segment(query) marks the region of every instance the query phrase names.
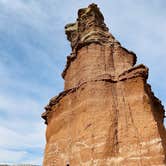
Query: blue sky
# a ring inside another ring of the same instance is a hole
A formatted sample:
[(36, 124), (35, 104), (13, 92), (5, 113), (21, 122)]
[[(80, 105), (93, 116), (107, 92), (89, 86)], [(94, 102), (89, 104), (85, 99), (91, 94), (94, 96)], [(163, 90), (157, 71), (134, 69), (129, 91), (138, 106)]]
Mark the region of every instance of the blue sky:
[(63, 81), (61, 77), (61, 73), (66, 63), (66, 56), (70, 54), (71, 50), (65, 35), (64, 30), (65, 24), (75, 21), (78, 9), (84, 7), (93, 2), (98, 4), (105, 17), (105, 21), (111, 32), (121, 43), (126, 48), (135, 52), (138, 58), (138, 63), (143, 63), (148, 66), (150, 70), (149, 81), (156, 96), (160, 98), (166, 107), (166, 78), (165, 74), (166, 68), (166, 53), (165, 49), (166, 45), (166, 0), (151, 0), (147, 1), (143, 0), (96, 0), (92, 1), (88, 0), (72, 0), (68, 1), (60, 0), (0, 0), (0, 91), (0, 163), (24, 163), (41, 164), (45, 142), (45, 126), (43, 120), (39, 117), (44, 110), (43, 107), (47, 104), (49, 99), (63, 90)]

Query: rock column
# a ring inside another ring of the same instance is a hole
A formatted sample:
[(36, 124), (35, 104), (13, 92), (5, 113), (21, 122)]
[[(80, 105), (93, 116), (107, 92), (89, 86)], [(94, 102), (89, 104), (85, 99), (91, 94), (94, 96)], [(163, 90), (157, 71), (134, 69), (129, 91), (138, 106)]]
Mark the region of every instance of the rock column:
[(65, 81), (64, 91), (57, 96), (52, 98), (47, 106), (45, 107), (46, 111), (42, 115), (47, 125), (46, 138), (47, 142), (45, 152), (43, 165), (46, 166), (134, 166), (166, 166), (166, 132), (163, 124), (164, 114), (164, 109), (159, 99), (156, 98), (151, 90), (150, 85), (147, 84), (148, 72), (148, 68), (142, 64), (136, 66), (136, 55), (132, 52), (122, 47), (109, 31), (104, 22), (104, 18), (97, 5), (92, 4), (85, 8), (78, 10), (78, 18), (76, 23), (66, 25), (65, 30), (68, 40), (71, 42), (72, 52), (67, 58), (67, 63), (62, 75)]

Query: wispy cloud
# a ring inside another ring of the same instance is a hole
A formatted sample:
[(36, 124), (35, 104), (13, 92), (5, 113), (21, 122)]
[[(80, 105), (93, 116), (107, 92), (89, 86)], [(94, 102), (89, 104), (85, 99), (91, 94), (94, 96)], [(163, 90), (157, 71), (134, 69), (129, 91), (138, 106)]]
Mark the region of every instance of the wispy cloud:
[[(25, 96), (24, 98), (14, 97), (16, 98), (12, 97), (3, 95), (1, 96), (0, 97), (0, 111), (1, 115), (0, 120), (0, 136), (1, 134), (0, 143), (0, 150), (1, 148), (0, 154), (3, 153), (0, 158), (1, 163), (2, 162), (15, 162), (20, 163), (28, 161), (33, 157), (33, 159), (38, 158), (37, 156), (40, 156), (40, 163), (42, 162), (42, 158), (43, 154), (45, 141), (44, 140), (44, 130), (43, 121), (39, 119), (41, 113), (42, 107), (42, 105), (36, 101), (32, 99)], [(6, 157), (10, 154), (14, 154), (10, 158)], [(34, 150), (38, 149), (41, 151), (36, 151)], [(37, 164), (39, 163), (34, 163)]]
[(21, 159), (19, 158), (23, 158), (27, 155), (26, 151), (16, 151), (12, 150), (0, 149), (0, 155), (1, 153), (0, 158), (1, 163), (5, 163), (3, 164), (8, 163), (9, 163), (9, 157), (9, 155), (11, 159), (10, 160), (12, 162), (17, 162)]

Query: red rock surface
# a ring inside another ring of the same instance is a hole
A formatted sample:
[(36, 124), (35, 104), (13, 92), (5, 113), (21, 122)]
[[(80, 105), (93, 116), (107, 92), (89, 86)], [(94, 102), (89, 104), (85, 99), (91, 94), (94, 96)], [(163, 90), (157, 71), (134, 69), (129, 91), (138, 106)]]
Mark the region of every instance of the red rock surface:
[(47, 125), (46, 138), (47, 142), (45, 152), (43, 165), (46, 166), (136, 166), (166, 166), (166, 133), (163, 125), (164, 113), (164, 109), (159, 100), (154, 95), (146, 81), (148, 77), (148, 68), (142, 64), (135, 66), (136, 60), (136, 55), (122, 47), (118, 41), (113, 37), (104, 23), (103, 16), (95, 4), (91, 4), (88, 8), (78, 10), (78, 17), (77, 22), (73, 24), (69, 24), (65, 27), (68, 40), (71, 42), (72, 51), (71, 55), (67, 57), (67, 63), (62, 75), (65, 81), (64, 91), (57, 96), (52, 98), (47, 106), (45, 107), (46, 111), (42, 115)]

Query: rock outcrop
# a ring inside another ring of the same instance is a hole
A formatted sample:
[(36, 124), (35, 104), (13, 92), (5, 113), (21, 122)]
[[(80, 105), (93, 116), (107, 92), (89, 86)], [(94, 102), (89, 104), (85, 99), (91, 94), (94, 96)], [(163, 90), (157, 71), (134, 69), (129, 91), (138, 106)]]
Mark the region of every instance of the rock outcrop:
[(47, 142), (45, 150), (44, 162), (42, 163), (46, 166), (113, 166), (162, 166), (166, 165), (166, 133), (163, 123), (165, 111), (159, 99), (156, 98), (151, 90), (151, 86), (147, 84), (148, 72), (148, 68), (142, 64), (135, 66), (136, 62), (136, 55), (132, 52), (122, 47), (109, 31), (104, 22), (104, 18), (96, 4), (92, 4), (87, 8), (78, 10), (78, 18), (76, 23), (66, 25), (65, 29), (68, 40), (71, 42), (72, 51), (71, 55), (67, 57), (67, 63), (62, 75), (65, 81), (64, 91), (57, 96), (52, 98), (47, 106), (45, 107), (46, 111), (42, 115), (47, 125), (46, 138)]

